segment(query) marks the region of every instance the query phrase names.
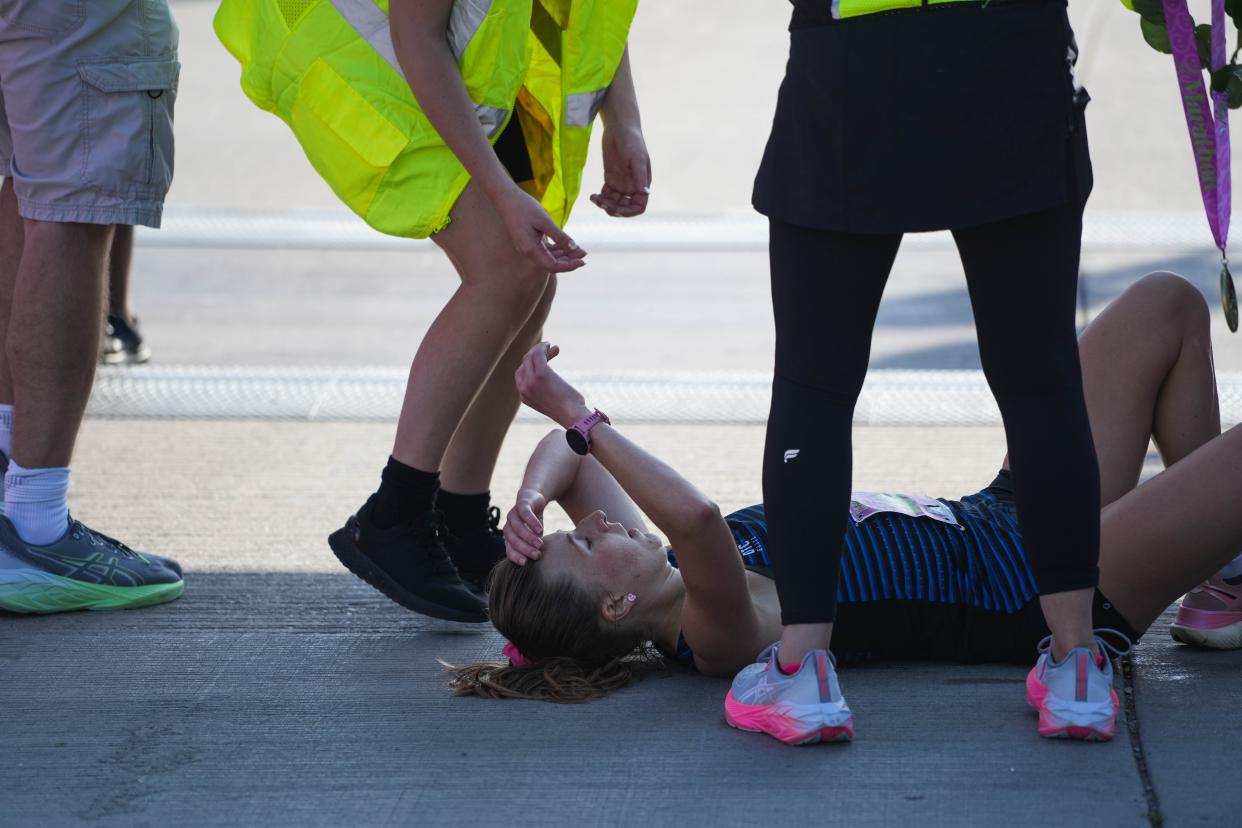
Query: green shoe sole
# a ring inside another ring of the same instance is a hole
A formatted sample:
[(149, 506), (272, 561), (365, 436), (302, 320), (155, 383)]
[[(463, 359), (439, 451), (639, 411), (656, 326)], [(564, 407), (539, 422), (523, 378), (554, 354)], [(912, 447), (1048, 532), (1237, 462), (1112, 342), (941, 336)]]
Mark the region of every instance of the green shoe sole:
[(131, 587), (120, 587), (87, 583), (34, 569), (0, 570), (0, 608), (11, 612), (40, 614), (84, 610), (104, 610), (137, 608), (172, 601), (183, 592), (184, 581)]

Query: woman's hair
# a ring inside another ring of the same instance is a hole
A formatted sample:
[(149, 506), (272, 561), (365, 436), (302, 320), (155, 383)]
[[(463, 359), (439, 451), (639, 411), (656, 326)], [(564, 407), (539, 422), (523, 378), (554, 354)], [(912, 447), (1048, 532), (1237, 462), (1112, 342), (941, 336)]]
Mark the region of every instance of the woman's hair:
[(534, 560), (521, 567), (506, 559), (499, 562), (489, 575), (489, 603), (491, 620), (497, 630), (518, 648), (529, 663), (518, 667), (507, 660), (456, 666), (444, 664), (451, 674), (450, 685), (456, 695), (476, 695), (486, 698), (513, 698), (577, 704), (599, 698), (649, 673), (662, 659), (647, 640), (646, 632), (630, 624), (606, 622), (601, 615), (598, 595), (574, 582), (571, 577), (547, 578)]

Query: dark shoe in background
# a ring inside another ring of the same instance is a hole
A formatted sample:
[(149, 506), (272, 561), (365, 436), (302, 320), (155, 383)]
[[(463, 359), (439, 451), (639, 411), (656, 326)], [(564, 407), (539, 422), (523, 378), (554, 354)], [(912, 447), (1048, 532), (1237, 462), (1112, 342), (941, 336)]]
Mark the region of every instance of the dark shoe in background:
[(144, 341), (138, 328), (138, 319), (134, 317), (128, 320), (121, 316), (109, 314), (107, 317), (102, 346), (101, 362), (108, 365), (125, 364), (144, 364), (150, 359), (151, 351)]

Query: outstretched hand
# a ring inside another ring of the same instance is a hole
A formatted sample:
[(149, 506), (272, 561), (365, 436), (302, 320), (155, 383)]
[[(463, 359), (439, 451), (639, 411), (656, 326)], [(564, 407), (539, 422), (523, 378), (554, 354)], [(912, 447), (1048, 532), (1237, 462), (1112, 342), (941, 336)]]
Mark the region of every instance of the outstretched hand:
[(509, 188), (494, 204), (518, 253), (542, 271), (550, 273), (562, 273), (575, 270), (585, 265), (586, 251), (579, 247), (574, 240), (557, 225), (539, 202), (515, 185)]
[(515, 374), (515, 381), (522, 402), (553, 420), (566, 429), (590, 412), (586, 407), (583, 395), (574, 388), (550, 367), (549, 361), (559, 355), (560, 347), (541, 341), (527, 352)]

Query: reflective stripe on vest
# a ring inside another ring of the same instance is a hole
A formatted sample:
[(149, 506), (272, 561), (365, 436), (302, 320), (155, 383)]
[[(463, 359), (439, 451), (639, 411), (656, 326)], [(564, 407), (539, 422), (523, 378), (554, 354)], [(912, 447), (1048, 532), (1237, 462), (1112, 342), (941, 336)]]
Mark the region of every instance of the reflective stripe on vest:
[(567, 125), (583, 127), (591, 125), (609, 89), (605, 88), (595, 91), (568, 95), (566, 99), (566, 106), (565, 121)]
[(460, 61), (470, 43), (481, 27), (491, 6), (491, 0), (455, 0), (450, 15), (447, 34), (450, 48), (455, 58)]
[[(340, 15), (391, 67), (398, 75), (406, 78), (397, 58), (392, 40), (389, 17), (371, 0), (329, 0)], [(480, 28), (490, 6), (490, 0), (455, 0), (450, 17), (448, 36), (451, 51), (458, 60)], [(510, 110), (473, 103), (476, 117), (488, 138), (494, 137), (508, 117)]]
[(958, 2), (978, 2), (978, 0), (832, 0), (831, 9), (832, 18), (842, 19), (883, 12), (918, 8), (930, 5), (939, 5)]

